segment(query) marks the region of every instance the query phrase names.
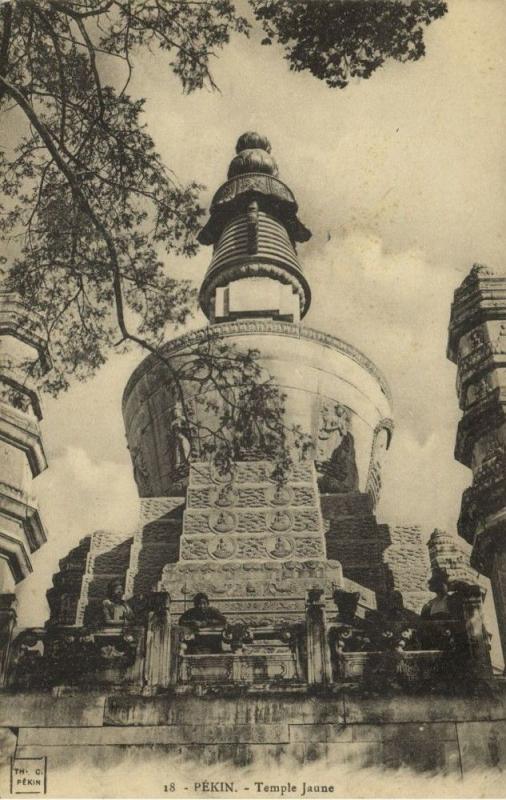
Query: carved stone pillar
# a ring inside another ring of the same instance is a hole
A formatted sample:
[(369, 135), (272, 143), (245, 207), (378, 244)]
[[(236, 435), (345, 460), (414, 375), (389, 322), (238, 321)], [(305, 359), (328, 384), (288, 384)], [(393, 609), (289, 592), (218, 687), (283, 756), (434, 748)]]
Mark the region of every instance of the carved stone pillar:
[(483, 265), (474, 265), (467, 277), (456, 291), (452, 305), (449, 332), (448, 356), (457, 366), (457, 390), (463, 415), (458, 427), (455, 458), (471, 469), (473, 474), (473, 484), (464, 492), (458, 526), (459, 534), (472, 545), (471, 565), (491, 579), (503, 651), (506, 654), (506, 511), (506, 276), (499, 276)]
[(171, 682), (171, 665), (173, 641), (170, 620), (170, 599), (168, 594), (164, 592), (157, 595), (158, 607), (153, 610), (149, 610), (146, 635), (146, 644), (144, 668), (144, 686), (143, 693), (148, 694), (154, 694), (159, 689), (167, 688)]
[(16, 612), (16, 600), (14, 594), (0, 594), (0, 688), (6, 685), (13, 630), (15, 626), (17, 617)]
[(506, 523), (504, 523), (502, 535), (496, 536), (495, 545), (490, 561), (491, 563), (490, 574), (493, 596), (497, 619), (503, 649), (503, 653), (506, 652), (506, 534)]
[(307, 677), (309, 685), (325, 685), (331, 682), (332, 676), (325, 610), (325, 605), (322, 601), (323, 590), (313, 589), (308, 592), (306, 606), (307, 665)]
[(487, 679), (492, 677), (492, 671), (488, 635), (483, 620), (481, 591), (476, 586), (476, 593), (471, 595), (466, 598), (463, 604), (463, 610), (467, 636), (470, 653), (474, 670), (477, 676)]

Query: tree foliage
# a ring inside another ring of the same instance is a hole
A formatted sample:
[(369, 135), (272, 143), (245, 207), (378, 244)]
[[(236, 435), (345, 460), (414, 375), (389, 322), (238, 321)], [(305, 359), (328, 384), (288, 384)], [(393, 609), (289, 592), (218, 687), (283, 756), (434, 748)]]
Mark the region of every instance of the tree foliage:
[[(228, 0), (203, 2), (160, 0), (84, 0), (77, 2), (19, 0), (1, 6), (0, 59), (0, 110), (24, 114), (29, 126), (11, 150), (6, 147), (0, 155), (0, 185), (3, 196), (0, 221), (0, 234), (19, 240), (20, 254), (7, 273), (7, 286), (20, 294), (28, 306), (41, 314), (53, 367), (44, 380), (45, 388), (56, 394), (67, 386), (71, 376), (82, 380), (95, 371), (118, 341), (132, 340), (155, 351), (168, 322), (184, 322), (193, 302), (195, 292), (188, 282), (170, 279), (160, 258), (160, 251), (191, 256), (196, 250), (195, 236), (202, 211), (198, 202), (199, 184), (180, 185), (163, 163), (142, 121), (143, 102), (128, 95), (128, 84), (137, 50), (156, 46), (169, 53), (172, 67), (186, 92), (214, 83), (209, 68), (210, 57), (229, 40), (231, 30), (246, 30), (246, 24)], [(112, 59), (121, 62), (125, 79), (121, 87), (108, 85), (104, 77)]]
[(331, 87), (346, 88), (351, 78), (368, 78), (389, 59), (405, 62), (418, 60), (425, 54), (424, 27), (445, 14), (448, 6), (444, 0), (344, 0), (301, 2), (290, 0), (250, 0), (256, 17), (262, 24), (267, 35), (262, 44), (271, 44), (273, 39), (284, 45), (291, 70), (297, 71), (308, 70), (316, 77), (325, 81)]
[[(57, 395), (74, 378), (85, 379), (104, 363), (110, 350), (120, 342), (133, 341), (156, 353), (167, 324), (184, 322), (194, 302), (195, 291), (187, 282), (172, 280), (161, 260), (164, 253), (192, 256), (196, 249), (195, 237), (201, 215), (198, 183), (182, 186), (162, 162), (142, 121), (144, 101), (128, 95), (129, 82), (138, 52), (160, 48), (186, 92), (215, 85), (210, 69), (211, 58), (227, 44), (233, 32), (248, 33), (249, 24), (230, 0), (17, 0), (0, 5), (0, 112), (12, 114), (11, 129), (23, 131), (12, 145), (6, 144), (0, 153), (0, 236), (18, 241), (19, 257), (8, 267), (6, 281), (42, 319), (53, 368), (43, 379), (44, 388)], [(389, 56), (403, 61), (423, 55), (423, 26), (447, 10), (442, 0), (356, 2), (347, 0), (322, 3), (285, 0), (248, 0), (269, 35), (284, 44), (293, 69), (307, 69), (333, 86), (345, 86), (351, 75), (367, 77)]]
[[(199, 458), (212, 457), (218, 470), (224, 474), (230, 472), (235, 461), (243, 460), (268, 460), (274, 463), (273, 479), (283, 480), (295, 454), (303, 460), (310, 451), (312, 440), (298, 425), (288, 425), (285, 411), (286, 395), (261, 363), (261, 353), (255, 349), (241, 350), (210, 330), (200, 343), (183, 357), (176, 368), (179, 386), (186, 386), (187, 392), (180, 392), (178, 400), (181, 406), (183, 424), (195, 455)], [(193, 399), (192, 409), (185, 406), (189, 390)]]

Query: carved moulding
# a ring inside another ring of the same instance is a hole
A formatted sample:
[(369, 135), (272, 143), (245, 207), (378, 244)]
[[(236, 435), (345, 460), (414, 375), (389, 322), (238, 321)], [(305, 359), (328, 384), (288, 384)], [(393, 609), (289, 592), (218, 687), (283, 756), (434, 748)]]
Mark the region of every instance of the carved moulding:
[(238, 486), (230, 483), (225, 485), (220, 489), (216, 487), (189, 488), (187, 497), (188, 501), (187, 507), (191, 509), (224, 508), (250, 508), (271, 506), (280, 507), (287, 505), (293, 506), (316, 507), (316, 498), (312, 486), (297, 485), (293, 486), (284, 485)]
[(504, 320), (506, 316), (506, 277), (495, 275), (493, 271), (483, 265), (474, 265), (469, 274), (455, 291), (453, 304), (452, 304), (447, 355), (450, 360), (456, 363), (460, 340), (471, 330), (490, 320)]
[(24, 451), (28, 460), (33, 478), (47, 468), (47, 463), (42, 441), (40, 429), (37, 420), (29, 417), (24, 413), (14, 408), (0, 399), (0, 439), (19, 450)]
[(369, 465), (365, 491), (369, 494), (373, 502), (373, 507), (376, 505), (380, 498), (382, 484), (381, 473), (384, 457), (389, 448), (393, 434), (394, 428), (394, 421), (390, 418), (383, 418), (374, 429), (373, 436), (373, 443)]
[(214, 211), (217, 207), (230, 202), (235, 199), (238, 195), (248, 191), (253, 191), (258, 192), (269, 197), (273, 196), (283, 201), (289, 203), (295, 210), (297, 206), (293, 193), (286, 184), (276, 177), (262, 173), (250, 173), (235, 176), (220, 186), (213, 198), (211, 205), (211, 211)]
[(202, 535), (213, 533), (220, 535), (232, 533), (243, 534), (287, 533), (291, 531), (295, 533), (304, 532), (318, 534), (321, 530), (321, 520), (318, 508), (291, 508), (253, 509), (232, 510), (228, 509), (214, 509), (209, 512), (193, 509), (185, 511), (184, 530), (185, 536)]
[(11, 292), (0, 291), (0, 336), (11, 336), (35, 348), (38, 355), (39, 362), (45, 373), (51, 369), (51, 362), (49, 357), (44, 328), (40, 316), (35, 314), (26, 307), (15, 293)]
[[(285, 335), (293, 338), (318, 342), (347, 356), (368, 372), (379, 384), (383, 393), (391, 405), (392, 397), (390, 389), (386, 380), (382, 373), (370, 359), (350, 344), (334, 336), (296, 323), (280, 322), (273, 320), (254, 319), (216, 324), (210, 327), (192, 331), (165, 344), (162, 349), (164, 357), (170, 358), (183, 351), (199, 345), (207, 340), (209, 336), (218, 338), (237, 335), (258, 334), (264, 334)], [(124, 390), (122, 404), (124, 417), (127, 413), (127, 405), (136, 385), (143, 376), (159, 365), (159, 358), (150, 355), (140, 364), (132, 374)]]
[[(266, 490), (278, 484), (277, 479), (273, 477), (273, 461), (241, 461), (235, 462), (233, 469), (225, 474), (221, 473), (209, 462), (201, 461), (192, 463), (190, 483), (190, 488), (216, 484), (220, 485), (233, 483), (235, 490), (239, 492), (253, 487), (257, 488), (258, 484), (265, 486)], [(287, 472), (285, 481), (289, 484), (303, 482), (311, 485), (313, 478), (311, 462), (300, 462), (294, 464)], [(249, 486), (242, 487), (243, 483)]]
[(201, 536), (182, 537), (180, 555), (181, 561), (188, 560), (204, 560), (210, 558), (222, 560), (235, 559), (261, 560), (294, 558), (298, 559), (317, 558), (324, 557), (325, 553), (324, 545), (320, 537), (308, 536), (263, 536), (252, 539), (249, 535), (239, 536)]
[(481, 527), (474, 536), (473, 548), (470, 561), (472, 567), (482, 574), (490, 578), (493, 570), (493, 564), (496, 553), (505, 551), (506, 545), (506, 515), (498, 513), (497, 520), (490, 520), (486, 527)]
[(501, 392), (496, 389), (492, 394), (488, 395), (484, 401), (467, 410), (458, 424), (455, 451), (455, 459), (471, 469), (475, 442), (489, 435), (491, 431), (499, 429), (506, 421), (506, 392)]
[(473, 546), (477, 532), (488, 527), (488, 520), (495, 515), (503, 512), (506, 508), (506, 456), (503, 449), (500, 454), (482, 465), (472, 486), (465, 490), (462, 497), (461, 510), (458, 522), (458, 533)]
[(303, 273), (294, 266), (289, 271), (289, 263), (285, 260), (279, 260), (279, 265), (274, 261), (269, 263), (264, 259), (260, 261), (261, 254), (253, 256), (242, 256), (235, 261), (222, 266), (218, 262), (214, 267), (212, 263), (202, 287), (200, 297), (204, 311), (209, 311), (212, 297), (217, 288), (226, 286), (235, 281), (250, 277), (268, 277), (292, 288), (293, 292), (298, 295), (301, 316), (305, 315), (309, 307), (310, 299), (310, 290)]
[(224, 563), (212, 562), (200, 563), (196, 561), (168, 564), (164, 567), (158, 587), (158, 591), (168, 591), (173, 600), (191, 598), (197, 591), (206, 591), (209, 595), (210, 599), (240, 597), (244, 598), (302, 596), (307, 589), (322, 585), (329, 588), (344, 586), (340, 562), (320, 559), (308, 559), (303, 561), (233, 562)]

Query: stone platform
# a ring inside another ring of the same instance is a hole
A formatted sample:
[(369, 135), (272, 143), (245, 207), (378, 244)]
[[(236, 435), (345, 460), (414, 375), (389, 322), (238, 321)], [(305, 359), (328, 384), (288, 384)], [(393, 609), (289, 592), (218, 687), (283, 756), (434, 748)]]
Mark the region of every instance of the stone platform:
[[(280, 770), (290, 767), (293, 782), (297, 771), (316, 761), (328, 770), (376, 768), (385, 771), (406, 767), (416, 772), (460, 777), (472, 774), (476, 770), (501, 770), (506, 768), (506, 686), (498, 681), (490, 697), (409, 696), (363, 697), (352, 688), (310, 696), (305, 692), (247, 695), (237, 692), (226, 697), (160, 695), (152, 697), (83, 693), (53, 696), (49, 693), (2, 694), (0, 705), (0, 733), (4, 766), (12, 754), (19, 758), (47, 756), (49, 782), (61, 772), (78, 765), (86, 792), (86, 767), (107, 770), (143, 762), (160, 767), (159, 795), (172, 766), (176, 764), (188, 781), (200, 779), (195, 769), (222, 764), (225, 777), (231, 769), (237, 777), (246, 766), (251, 780), (266, 780), (266, 767), (279, 781)], [(0, 793), (5, 796), (8, 769), (4, 768)], [(118, 780), (128, 781), (128, 772), (117, 771)]]

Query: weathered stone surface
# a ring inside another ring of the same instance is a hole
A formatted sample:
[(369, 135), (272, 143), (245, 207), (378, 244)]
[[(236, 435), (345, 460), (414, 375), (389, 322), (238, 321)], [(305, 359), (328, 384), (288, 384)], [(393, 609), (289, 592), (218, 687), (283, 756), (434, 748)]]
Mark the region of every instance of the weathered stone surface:
[(364, 742), (315, 742), (294, 744), (290, 751), (301, 766), (318, 762), (318, 766), (326, 770), (340, 767), (357, 768), (380, 766), (382, 762), (383, 745), (379, 742), (374, 741)]
[(90, 546), (86, 561), (86, 569), (81, 586), (81, 590), (75, 622), (77, 624), (95, 624), (102, 622), (101, 603), (107, 596), (107, 588), (110, 581), (117, 578), (124, 582), (126, 572), (128, 568), (132, 538), (124, 533), (99, 530), (92, 533), (90, 539)]
[(18, 746), (42, 745), (46, 747), (79, 745), (86, 746), (153, 744), (186, 744), (227, 743), (231, 744), (244, 742), (255, 743), (280, 743), (289, 741), (287, 724), (255, 724), (205, 724), (149, 726), (59, 727), (31, 728), (21, 728), (18, 737)]
[(81, 539), (76, 547), (72, 548), (66, 556), (59, 560), (59, 571), (52, 576), (53, 587), (48, 590), (46, 594), (50, 612), (49, 623), (54, 624), (66, 624), (71, 625), (76, 623), (77, 613), (83, 578), (86, 572), (86, 563), (91, 544), (91, 534)]
[[(68, 782), (68, 771), (74, 769), (79, 775), (81, 792), (85, 790), (88, 796), (103, 796), (107, 790), (110, 796), (125, 796), (138, 784), (139, 796), (156, 796), (163, 792), (163, 785), (176, 775), (187, 780), (190, 791), (194, 790), (194, 781), (202, 776), (202, 767), (222, 764), (243, 767), (256, 764), (262, 770), (261, 777), (265, 776), (265, 769), (282, 766), (296, 759), (300, 761), (298, 750), (305, 745), (269, 743), (261, 744), (239, 743), (208, 743), (204, 745), (180, 744), (146, 744), (141, 745), (53, 746), (50, 751), (52, 786), (56, 783), (60, 769)], [(43, 745), (18, 746), (17, 757), (35, 757), (48, 754)], [(142, 777), (136, 785), (136, 773)], [(108, 779), (109, 769), (113, 777)]]
[(60, 725), (65, 726), (85, 726), (90, 725), (99, 726), (103, 724), (104, 715), (105, 697), (89, 694), (54, 698), (50, 693), (27, 693), (11, 694), (3, 693), (0, 699), (0, 726), (10, 727), (37, 726), (43, 730), (47, 727)]
[(472, 545), (471, 564), (491, 578), (502, 648), (506, 653), (506, 609), (503, 566), (506, 547), (504, 520), (506, 512), (506, 276), (480, 264), (474, 264), (469, 274), (455, 292), (451, 310), (447, 356), (457, 365), (457, 391), (463, 415), (458, 427), (455, 457), (473, 471), (473, 483), (463, 494), (458, 527), (459, 534)]
[[(321, 401), (346, 407), (350, 411), (360, 489), (364, 492), (369, 472), (373, 442), (378, 424), (391, 417), (389, 392), (384, 380), (368, 359), (349, 345), (333, 337), (293, 324), (268, 320), (242, 320), (212, 327), (212, 332), (242, 350), (251, 349), (261, 351), (260, 359), (287, 397), (286, 411), (291, 423), (298, 424), (317, 439), (318, 411)], [(174, 433), (176, 399), (168, 369), (155, 360), (148, 357), (133, 374), (124, 392), (123, 410), (128, 440), (140, 494), (144, 496), (161, 496), (174, 493), (181, 484), (181, 436)], [(207, 331), (203, 330), (181, 338), (165, 345), (164, 355), (176, 364), (187, 347), (206, 341)], [(192, 406), (192, 388), (189, 381), (185, 387), (187, 405)], [(199, 405), (195, 412), (200, 417), (204, 413)]]
[(372, 510), (372, 502), (368, 494), (357, 492), (348, 492), (340, 494), (321, 494), (321, 506), (326, 528), (326, 547), (327, 557), (341, 562), (344, 576), (383, 596), (389, 587), (389, 575), (385, 560), (387, 549), (391, 543), (390, 532), (387, 526), (378, 524)]
[(463, 770), (467, 772), (485, 767), (501, 770), (506, 769), (506, 720), (501, 721), (459, 722), (457, 728)]
[(134, 594), (150, 592), (155, 588), (160, 579), (164, 565), (177, 561), (179, 557), (179, 543), (182, 530), (182, 516), (184, 505), (184, 498), (174, 497), (150, 497), (140, 499), (139, 516), (134, 534), (125, 584), (125, 592), (128, 597)]
[(293, 762), (302, 766), (316, 764), (330, 770), (339, 765), (355, 768), (396, 769), (404, 767), (414, 771), (465, 774), (484, 767), (499, 770), (506, 769), (506, 704), (503, 698), (461, 698), (397, 696), (391, 699), (355, 697), (335, 698), (268, 698), (264, 697), (210, 698), (160, 696), (151, 698), (120, 695), (108, 697), (103, 726), (99, 707), (91, 714), (83, 708), (78, 719), (75, 706), (71, 709), (69, 702), (82, 704), (83, 697), (48, 698), (45, 713), (28, 720), (11, 717), (8, 724), (19, 728), (17, 739), (11, 732), (5, 738), (5, 752), (11, 752), (17, 740), (17, 755), (23, 757), (49, 756), (52, 770), (87, 767), (117, 768), (124, 762), (167, 766), (171, 759), (176, 763), (222, 764), (274, 766)]
[[(168, 591), (172, 601), (171, 613), (175, 622), (196, 593), (204, 591), (230, 622), (240, 621), (250, 624), (276, 624), (288, 621), (302, 621), (304, 595), (317, 584), (329, 599), (333, 586), (343, 585), (340, 565), (325, 558), (324, 528), (319, 502), (314, 464), (310, 461), (295, 463), (281, 485), (272, 479), (275, 463), (264, 460), (236, 461), (229, 475), (223, 476), (206, 461), (191, 461), (189, 477), (189, 489), (193, 497), (193, 505), (185, 509), (178, 562), (165, 565), (158, 589)], [(235, 507), (235, 499), (248, 490), (262, 490), (254, 494), (265, 504), (249, 507)], [(304, 488), (304, 505), (295, 506), (295, 498), (301, 498), (300, 488)], [(199, 507), (195, 505), (196, 498), (205, 504)]]
[(493, 697), (466, 698), (439, 695), (425, 696), (361, 697), (346, 694), (344, 701), (345, 720), (347, 724), (354, 723), (374, 723), (379, 724), (415, 722), (425, 723), (449, 720), (453, 721), (468, 720), (506, 719), (506, 699), (504, 695)]
[(236, 698), (201, 698), (189, 696), (181, 697), (159, 696), (153, 698), (123, 695), (108, 697), (106, 704), (104, 718), (104, 725), (153, 725), (189, 724), (197, 720), (205, 719), (209, 723), (260, 725), (317, 723), (322, 724), (341, 724), (344, 720), (343, 700), (337, 698), (328, 699), (324, 702), (316, 698), (302, 697), (254, 697), (240, 696)]
[(289, 724), (289, 736), (291, 742), (349, 742), (353, 741), (353, 731), (352, 726), (346, 726), (343, 724), (307, 724)]
[(443, 530), (434, 529), (427, 543), (429, 555), (431, 570), (445, 570), (451, 580), (459, 580), (474, 583), (478, 583), (485, 589), (489, 588), (490, 582), (472, 567), (470, 561), (472, 548), (467, 542)]
[(10, 784), (11, 762), (11, 758), (15, 755), (17, 743), (17, 737), (16, 732), (7, 728), (0, 728), (0, 791), (5, 797)]
[(32, 479), (46, 469), (47, 465), (39, 424), (42, 414), (36, 388), (29, 376), (26, 365), (30, 364), (45, 372), (49, 367), (42, 323), (40, 319), (28, 309), (13, 292), (0, 291), (0, 556), (5, 560), (13, 582), (20, 582), (32, 571), (31, 554), (42, 546), (46, 540), (46, 531), (32, 495)]

